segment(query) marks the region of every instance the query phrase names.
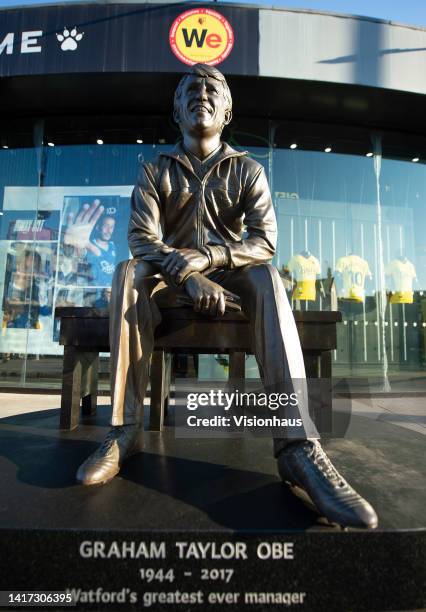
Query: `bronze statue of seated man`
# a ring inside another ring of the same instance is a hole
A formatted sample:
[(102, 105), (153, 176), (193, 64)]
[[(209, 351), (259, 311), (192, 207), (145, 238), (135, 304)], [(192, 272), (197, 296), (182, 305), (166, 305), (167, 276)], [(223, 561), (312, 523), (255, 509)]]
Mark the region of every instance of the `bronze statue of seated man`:
[[(76, 480), (87, 485), (106, 483), (118, 473), (124, 460), (139, 448), (141, 416), (154, 340), (154, 330), (161, 317), (153, 295), (161, 287), (167, 286), (185, 292), (198, 312), (213, 316), (223, 316), (227, 301), (239, 301), (253, 328), (254, 349), (263, 385), (267, 388), (276, 388), (306, 379), (303, 358), (295, 322), (280, 275), (270, 263), (275, 253), (277, 234), (276, 219), (264, 168), (244, 152), (238, 152), (221, 140), (221, 132), (232, 118), (232, 97), (224, 76), (215, 68), (197, 63), (183, 76), (175, 92), (174, 117), (182, 133), (182, 139), (171, 152), (161, 153), (154, 162), (141, 164), (137, 185), (133, 192), (128, 239), (133, 258), (118, 265), (113, 279), (110, 316), (112, 428), (101, 447), (80, 466)], [(303, 425), (295, 434), (274, 439), (274, 451), (282, 479), (291, 486), (304, 490), (322, 515), (341, 526), (377, 527), (377, 516), (371, 505), (355, 492), (336, 470), (322, 449), (309, 415), (306, 390), (299, 400), (298, 409)]]

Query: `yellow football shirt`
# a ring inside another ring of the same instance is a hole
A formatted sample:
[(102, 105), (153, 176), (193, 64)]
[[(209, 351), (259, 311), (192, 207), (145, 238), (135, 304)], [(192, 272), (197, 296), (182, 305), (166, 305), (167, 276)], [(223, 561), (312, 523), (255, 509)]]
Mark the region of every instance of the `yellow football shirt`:
[(403, 261), (399, 259), (394, 259), (386, 267), (385, 273), (393, 279), (393, 290), (391, 294), (390, 301), (391, 304), (406, 303), (413, 303), (413, 281), (416, 277), (416, 272), (413, 264), (407, 259)]
[(314, 301), (316, 297), (315, 281), (317, 274), (321, 274), (321, 268), (318, 259), (312, 254), (308, 257), (306, 257), (301, 254), (293, 255), (287, 266), (294, 280), (296, 280), (296, 284), (293, 290), (292, 299)]
[(343, 283), (343, 289), (340, 296), (342, 298), (359, 302), (363, 302), (365, 298), (365, 277), (367, 276), (372, 277), (372, 275), (367, 261), (355, 254), (351, 254), (338, 259), (336, 266), (336, 271), (342, 275)]

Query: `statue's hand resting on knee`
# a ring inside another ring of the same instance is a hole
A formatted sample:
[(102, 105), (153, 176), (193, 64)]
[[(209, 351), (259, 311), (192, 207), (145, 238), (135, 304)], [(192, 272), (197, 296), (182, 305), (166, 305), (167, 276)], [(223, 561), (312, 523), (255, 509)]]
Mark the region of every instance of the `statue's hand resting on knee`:
[(214, 316), (224, 316), (226, 304), (226, 299), (238, 302), (240, 298), (218, 284), (210, 280), (199, 273), (195, 273), (188, 277), (184, 284), (185, 291), (193, 301), (195, 311)]
[(171, 279), (174, 284), (181, 285), (187, 277), (195, 272), (201, 272), (205, 270), (209, 267), (210, 263), (208, 256), (204, 254), (200, 251), (195, 249), (191, 249), (184, 248), (175, 251), (169, 254), (165, 259), (162, 266), (163, 272), (166, 277)]

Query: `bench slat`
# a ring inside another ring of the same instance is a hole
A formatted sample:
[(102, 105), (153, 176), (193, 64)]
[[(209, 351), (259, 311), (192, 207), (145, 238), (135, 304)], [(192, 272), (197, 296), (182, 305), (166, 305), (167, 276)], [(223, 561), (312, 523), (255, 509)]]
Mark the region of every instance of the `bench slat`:
[[(155, 331), (155, 347), (165, 349), (179, 348), (186, 349), (192, 348), (200, 351), (227, 352), (221, 349), (229, 347), (240, 350), (252, 352), (252, 342), (250, 324), (246, 321), (224, 321), (188, 320), (169, 318), (163, 312), (163, 320)], [(103, 352), (109, 352), (109, 318), (63, 318), (61, 322), (60, 344), (66, 346), (76, 346), (97, 349)], [(334, 323), (302, 322), (296, 322), (303, 350), (331, 350), (336, 348), (337, 342), (336, 327)]]
[[(62, 318), (76, 318), (80, 319), (91, 318), (101, 319), (104, 318), (109, 319), (109, 308), (79, 307), (57, 307), (55, 310), (55, 317)], [(338, 311), (292, 311), (296, 322), (317, 323), (335, 323), (342, 321), (342, 314)], [(194, 312), (192, 308), (186, 307), (175, 308), (171, 307), (161, 309), (166, 315), (177, 319), (194, 320), (206, 320), (213, 321), (205, 315)], [(213, 320), (247, 321), (247, 317), (243, 313), (227, 312), (223, 318)]]

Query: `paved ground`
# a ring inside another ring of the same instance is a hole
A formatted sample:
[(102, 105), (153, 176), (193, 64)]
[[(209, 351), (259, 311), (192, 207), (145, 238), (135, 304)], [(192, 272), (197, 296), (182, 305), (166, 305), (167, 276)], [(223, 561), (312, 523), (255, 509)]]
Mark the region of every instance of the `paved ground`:
[[(0, 418), (3, 418), (26, 413), (42, 411), (50, 409), (55, 410), (59, 410), (61, 401), (60, 395), (52, 395), (13, 393), (0, 393)], [(98, 405), (110, 405), (110, 398), (105, 396), (98, 396)]]
[[(110, 408), (108, 397), (100, 397), (98, 415), (85, 420), (71, 432), (58, 430), (60, 396), (0, 393), (0, 477), (4, 494), (0, 501), (0, 527), (27, 528), (77, 528), (86, 529), (157, 528), (233, 530), (250, 529), (307, 530), (330, 529), (319, 524), (317, 515), (308, 509), (283, 486), (278, 476), (270, 438), (212, 439), (177, 438), (175, 434), (173, 408), (164, 432), (144, 431), (142, 452), (129, 459), (119, 476), (105, 487), (83, 487), (75, 484), (75, 474), (78, 467), (96, 448), (109, 429)], [(342, 434), (323, 440), (324, 447), (332, 460), (356, 489), (370, 501), (378, 512), (381, 529), (416, 529), (424, 527), (424, 510), (426, 502), (424, 463), (419, 459), (425, 455), (424, 398), (408, 399), (389, 398), (374, 400), (335, 400), (335, 422)]]
[[(425, 435), (426, 435), (426, 397), (404, 397), (398, 398), (392, 397), (390, 398), (356, 399), (351, 401), (350, 409), (353, 416), (360, 416), (374, 420), (384, 422)], [(336, 399), (333, 403), (333, 408), (338, 411), (342, 400)], [(347, 433), (350, 434), (350, 425)]]

